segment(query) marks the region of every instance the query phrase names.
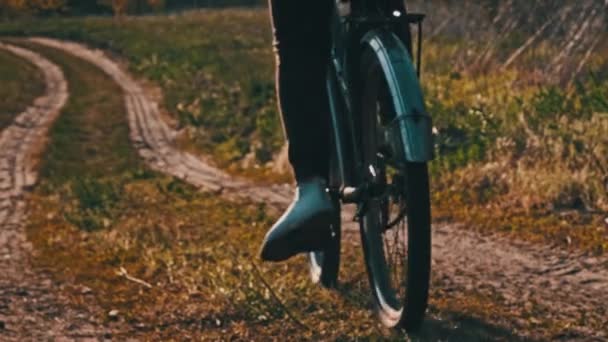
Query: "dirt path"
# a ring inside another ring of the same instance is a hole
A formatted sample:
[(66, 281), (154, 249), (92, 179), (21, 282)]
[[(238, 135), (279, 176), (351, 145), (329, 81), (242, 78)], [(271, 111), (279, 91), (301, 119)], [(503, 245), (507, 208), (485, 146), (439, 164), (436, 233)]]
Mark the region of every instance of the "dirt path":
[(221, 192), (227, 196), (240, 196), (250, 198), (256, 198), (269, 204), (282, 206), (292, 197), (288, 186), (275, 185), (261, 189), (243, 180), (235, 180), (224, 172), (208, 164), (189, 153), (178, 150), (174, 147), (172, 142), (176, 134), (161, 118), (158, 104), (148, 98), (143, 88), (128, 74), (122, 71), (116, 63), (106, 57), (103, 52), (90, 50), (81, 45), (73, 43), (41, 38), (32, 38), (33, 42), (60, 49), (88, 61), (97, 66), (113, 78), (122, 88), (125, 94), (125, 102), (128, 112), (131, 138), (140, 155), (152, 168), (172, 175), (199, 187), (214, 191)]
[(33, 64), (42, 71), (46, 85), (46, 92), (23, 112), (17, 116), (13, 123), (0, 133), (0, 268), (3, 272), (0, 276), (0, 341), (13, 340), (17, 341), (32, 340), (69, 340), (94, 337), (103, 337), (105, 333), (99, 330), (99, 325), (89, 319), (86, 314), (63, 304), (65, 301), (58, 297), (56, 289), (63, 285), (55, 283), (39, 270), (34, 271), (29, 264), (30, 245), (26, 241), (23, 224), (26, 211), (24, 196), (28, 188), (34, 184), (37, 178), (35, 156), (42, 152), (48, 127), (58, 115), (68, 98), (68, 89), (66, 81), (60, 68), (38, 54), (15, 46), (0, 43), (0, 49), (4, 49)]
[[(608, 313), (606, 306), (608, 299), (608, 259), (572, 253), (556, 248), (514, 242), (498, 236), (482, 236), (455, 226), (443, 224), (434, 226), (433, 245), (434, 280), (433, 288), (459, 293), (478, 292), (496, 299), (496, 304), (514, 312), (512, 316), (495, 318), (493, 323), (512, 328), (514, 334), (531, 337), (536, 337), (534, 326), (541, 328), (549, 321), (562, 326), (560, 333), (551, 338), (573, 340), (608, 340)], [(37, 37), (33, 42), (60, 49), (90, 62), (102, 69), (124, 89), (132, 140), (140, 154), (153, 168), (172, 175), (205, 189), (221, 192), (225, 195), (252, 198), (278, 208), (286, 207), (292, 195), (288, 186), (260, 187), (243, 180), (237, 180), (188, 153), (177, 150), (172, 142), (176, 134), (161, 118), (158, 106), (135, 80), (102, 52), (89, 49), (82, 45)], [(347, 224), (347, 232), (357, 232), (354, 224)]]

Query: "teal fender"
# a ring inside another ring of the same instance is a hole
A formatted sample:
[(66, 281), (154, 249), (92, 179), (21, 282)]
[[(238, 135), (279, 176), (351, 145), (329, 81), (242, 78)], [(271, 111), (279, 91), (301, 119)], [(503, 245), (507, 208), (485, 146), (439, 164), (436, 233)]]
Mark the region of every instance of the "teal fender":
[(393, 136), (389, 141), (400, 141), (396, 137), (400, 137), (403, 144), (394, 144), (400, 146), (393, 146), (398, 156), (403, 156), (407, 162), (423, 162), (430, 161), (433, 157), (432, 124), (431, 116), (427, 113), (420, 85), (417, 74), (406, 48), (397, 36), (389, 31), (378, 29), (370, 32), (361, 39), (364, 47), (371, 48), (375, 53), (385, 74), (396, 112), (396, 116), (387, 133)]

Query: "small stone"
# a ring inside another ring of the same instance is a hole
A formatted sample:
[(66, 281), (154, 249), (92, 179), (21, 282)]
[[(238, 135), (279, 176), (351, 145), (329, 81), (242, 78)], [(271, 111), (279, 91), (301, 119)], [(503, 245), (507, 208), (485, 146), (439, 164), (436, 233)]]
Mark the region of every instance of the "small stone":
[(119, 314), (119, 311), (115, 309), (110, 311), (109, 312), (108, 314), (109, 318), (113, 319), (117, 319)]

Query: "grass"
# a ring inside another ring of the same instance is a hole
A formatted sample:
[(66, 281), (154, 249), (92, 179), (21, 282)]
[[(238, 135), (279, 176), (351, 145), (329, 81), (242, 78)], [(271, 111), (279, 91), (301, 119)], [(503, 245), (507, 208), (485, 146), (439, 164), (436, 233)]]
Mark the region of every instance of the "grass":
[[(149, 171), (137, 159), (135, 153), (127, 144), (126, 119), (120, 91), (107, 76), (86, 63), (49, 48), (30, 45), (65, 69), (72, 97), (50, 132), (49, 151), (41, 163), (42, 171), (40, 183), (29, 199), (31, 211), (27, 232), (36, 252), (34, 262), (36, 266), (45, 269), (64, 285), (63, 291), (72, 304), (90, 311), (109, 326), (118, 327), (112, 334), (112, 338), (169, 339), (251, 339), (284, 337), (289, 340), (311, 339), (318, 340), (404, 340), (405, 336), (382, 328), (371, 312), (371, 304), (359, 247), (345, 245), (340, 289), (328, 292), (310, 283), (305, 259), (298, 258), (282, 264), (259, 264), (257, 257), (259, 244), (267, 228), (276, 217), (269, 216), (263, 206), (246, 203), (228, 202), (212, 194), (201, 193), (178, 180)], [(465, 294), (442, 290), (441, 279), (435, 278), (429, 319), (422, 334), (413, 340), (462, 339), (493, 339), (512, 340), (518, 338), (499, 325), (516, 327), (550, 337), (557, 323), (550, 320), (541, 327), (514, 322), (510, 317), (521, 318), (534, 314), (529, 310), (518, 311), (500, 305), (495, 295), (474, 291)]]
[(110, 18), (68, 19), (55, 19), (39, 22), (35, 25), (28, 25), (23, 22), (3, 24), (0, 33), (14, 35), (44, 35), (86, 42), (114, 52), (128, 60), (130, 68), (139, 75), (154, 81), (162, 87), (164, 94), (165, 106), (182, 131), (180, 141), (181, 147), (195, 152), (213, 155), (219, 165), (237, 171), (241, 170), (240, 163), (247, 155), (252, 156), (259, 169), (258, 173), (272, 173), (265, 166), (284, 144), (274, 96), (273, 58), (270, 46), (271, 35), (266, 10), (228, 10), (162, 17), (152, 16), (138, 19), (126, 18), (120, 25)]
[(509, 88), (509, 78), (471, 76), (467, 79), (455, 78), (445, 82), (444, 86), (428, 90), (434, 100), (429, 104), (439, 131), (437, 144), (438, 158), (432, 165), (434, 177), (434, 204), (436, 217), (465, 223), (474, 229), (504, 232), (514, 237), (577, 248), (601, 255), (608, 247), (604, 218), (608, 216), (605, 178), (608, 162), (606, 151), (608, 141), (603, 133), (608, 127), (608, 107), (605, 98), (608, 88), (606, 79), (592, 77), (565, 91), (555, 86), (539, 87)]
[[(479, 70), (471, 65), (488, 43), (470, 40), (466, 42), (439, 35), (426, 43), (423, 80), (428, 106), (438, 131), (436, 138), (437, 160), (431, 164), (436, 217), (466, 222), (479, 229), (527, 234), (539, 241), (573, 246), (601, 254), (607, 247), (603, 218), (608, 215), (608, 196), (605, 190), (605, 175), (608, 168), (606, 132), (608, 122), (606, 60), (601, 51), (606, 51), (608, 42), (601, 43), (578, 80), (568, 88), (551, 83), (552, 76), (540, 77), (542, 58), (550, 58), (557, 51), (547, 42), (522, 57), (519, 65), (502, 70), (498, 59)], [(0, 32), (13, 35), (44, 35), (81, 41), (106, 49), (127, 60), (132, 71), (159, 84), (164, 92), (165, 106), (181, 130), (179, 141), (182, 148), (211, 155), (218, 164), (226, 169), (258, 179), (287, 180), (289, 176), (278, 177), (273, 171), (274, 159), (283, 143), (273, 86), (273, 60), (268, 19), (265, 10), (222, 10), (190, 13), (181, 15), (128, 18), (119, 24), (109, 18), (61, 19), (40, 20), (31, 25), (23, 22), (0, 24)], [(513, 44), (503, 46), (496, 56), (508, 56)]]
[[(259, 244), (267, 228), (275, 218), (268, 215), (264, 206), (244, 202), (229, 203), (213, 194), (202, 193), (178, 180), (149, 171), (137, 160), (135, 152), (128, 144), (126, 116), (118, 87), (103, 73), (86, 63), (52, 49), (28, 44), (65, 69), (72, 96), (51, 131), (48, 149), (41, 164), (42, 172), (40, 183), (29, 198), (30, 216), (27, 233), (35, 252), (33, 261), (37, 267), (45, 269), (63, 284), (62, 290), (69, 303), (89, 311), (112, 329), (112, 337), (163, 340), (199, 339), (206, 340), (230, 339), (243, 340), (284, 337), (299, 340), (404, 340), (407, 336), (382, 328), (371, 312), (371, 304), (359, 246), (345, 245), (340, 289), (326, 292), (309, 282), (306, 261), (300, 257), (283, 264), (260, 264), (257, 258)], [(483, 322), (494, 322), (550, 337), (559, 322), (545, 321), (542, 327), (529, 322), (514, 324), (512, 320), (536, 315), (533, 309), (518, 311), (500, 305), (495, 294), (472, 291), (464, 293), (446, 290), (440, 284), (433, 289), (429, 319), (422, 334), (412, 340), (469, 339), (513, 340), (518, 338), (508, 330)]]
[[(51, 130), (48, 153), (43, 156), (41, 182), (30, 198), (31, 217), (27, 232), (36, 252), (35, 265), (50, 271), (59, 280), (66, 284), (65, 293), (72, 305), (84, 306), (109, 324), (116, 318), (128, 328), (114, 332), (116, 338), (137, 336), (144, 339), (202, 338), (207, 339), (231, 338), (244, 339), (262, 336), (294, 336), (298, 338), (349, 339), (355, 336), (384, 337), (391, 336), (380, 328), (363, 303), (343, 301), (337, 294), (323, 291), (309, 284), (305, 264), (300, 260), (280, 265), (261, 265), (256, 261), (258, 244), (273, 218), (266, 215), (264, 207), (247, 203), (229, 204), (215, 195), (201, 193), (180, 181), (151, 172), (140, 164), (133, 149), (128, 146), (127, 123), (119, 89), (106, 75), (84, 62), (51, 49), (27, 44), (59, 64), (65, 71), (72, 96), (62, 114)], [(125, 274), (147, 282), (148, 286), (129, 280)], [(108, 316), (111, 310), (118, 310), (118, 317)]]
[(0, 130), (9, 125), (13, 120), (16, 115), (20, 113), (33, 103), (34, 99), (43, 94), (45, 87), (41, 72), (36, 67), (4, 50), (0, 50)]

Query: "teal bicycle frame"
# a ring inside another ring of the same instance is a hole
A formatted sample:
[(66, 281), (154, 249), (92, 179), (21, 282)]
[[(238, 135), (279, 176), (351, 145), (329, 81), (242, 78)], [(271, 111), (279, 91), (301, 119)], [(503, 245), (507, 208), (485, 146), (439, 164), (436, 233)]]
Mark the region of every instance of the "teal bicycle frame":
[[(333, 133), (337, 165), (333, 166), (331, 188), (342, 188), (340, 196), (344, 202), (355, 202), (355, 199), (349, 200), (348, 195), (343, 193), (345, 188), (356, 188), (364, 182), (366, 176), (359, 149), (361, 126), (358, 103), (361, 80), (357, 79), (359, 72), (359, 57), (364, 49), (371, 48), (381, 62), (381, 66), (388, 79), (388, 87), (396, 112), (396, 118), (391, 124), (388, 134), (401, 140), (403, 144), (398, 144), (397, 159), (401, 162), (427, 162), (433, 158), (432, 128), (431, 118), (426, 110), (419, 82), (419, 75), (412, 61), (412, 39), (409, 24), (420, 24), (425, 16), (417, 14), (408, 14), (402, 1), (394, 0), (351, 0), (350, 15), (343, 16), (335, 12), (332, 21), (333, 43), (327, 83), (330, 101)], [(418, 63), (420, 63), (420, 35), (418, 41)]]

